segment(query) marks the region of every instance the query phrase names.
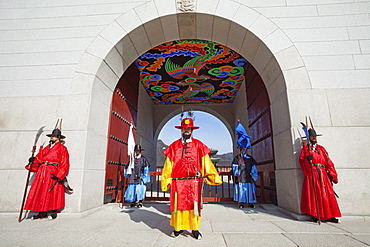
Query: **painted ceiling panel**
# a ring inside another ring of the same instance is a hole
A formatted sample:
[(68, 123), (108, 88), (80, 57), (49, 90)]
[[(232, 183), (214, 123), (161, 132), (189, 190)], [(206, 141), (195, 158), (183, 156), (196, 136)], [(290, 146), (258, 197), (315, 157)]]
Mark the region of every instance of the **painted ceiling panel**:
[(232, 103), (244, 79), (244, 69), (247, 62), (241, 55), (229, 48), (220, 44), (214, 42), (202, 40), (179, 40), (168, 42), (153, 48), (139, 57), (135, 62), (140, 72), (140, 81), (143, 86), (154, 103), (159, 105), (168, 104), (189, 104), (212, 103)]

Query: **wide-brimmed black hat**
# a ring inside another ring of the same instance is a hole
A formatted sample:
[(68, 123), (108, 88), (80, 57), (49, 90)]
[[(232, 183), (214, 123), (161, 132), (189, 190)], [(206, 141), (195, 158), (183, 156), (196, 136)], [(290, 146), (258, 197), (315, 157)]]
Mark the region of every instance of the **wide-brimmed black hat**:
[(313, 129), (309, 129), (308, 132), (309, 132), (309, 136), (322, 136), (322, 134), (317, 134), (315, 130)]
[(142, 149), (140, 144), (136, 144), (134, 148), (134, 151), (140, 150), (141, 151), (145, 149)]
[(54, 129), (51, 134), (47, 134), (46, 136), (51, 137), (53, 135), (61, 137), (59, 138), (62, 139), (67, 138), (65, 136), (61, 134), (61, 130), (57, 129)]

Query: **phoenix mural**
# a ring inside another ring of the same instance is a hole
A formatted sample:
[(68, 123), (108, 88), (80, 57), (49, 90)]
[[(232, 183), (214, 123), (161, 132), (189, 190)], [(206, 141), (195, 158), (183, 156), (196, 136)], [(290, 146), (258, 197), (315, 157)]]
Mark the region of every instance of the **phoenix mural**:
[(244, 71), (247, 61), (239, 54), (230, 48), (214, 42), (202, 40), (178, 40), (165, 43), (155, 47), (143, 54), (135, 61), (136, 65), (140, 72), (140, 81), (154, 103), (159, 105), (170, 104), (232, 103), (244, 79)]

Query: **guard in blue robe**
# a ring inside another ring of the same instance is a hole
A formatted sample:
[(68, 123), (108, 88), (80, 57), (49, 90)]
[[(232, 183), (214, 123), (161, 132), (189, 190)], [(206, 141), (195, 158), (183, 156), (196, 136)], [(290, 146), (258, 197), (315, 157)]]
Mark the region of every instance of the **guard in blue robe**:
[[(234, 201), (240, 202), (240, 208), (244, 207), (243, 203), (247, 203), (250, 208), (255, 208), (254, 204), (252, 204), (257, 202), (256, 195), (256, 188), (255, 183), (258, 178), (258, 173), (256, 165), (257, 163), (253, 157), (244, 153), (244, 149), (239, 147), (240, 153), (239, 155), (235, 156), (232, 162), (232, 167), (234, 178), (235, 183), (234, 190)], [(239, 195), (239, 190), (240, 192), (240, 198)]]
[(138, 208), (142, 207), (142, 201), (145, 197), (146, 189), (146, 185), (150, 180), (150, 173), (149, 169), (150, 165), (146, 157), (141, 154), (142, 150), (141, 145), (137, 144), (134, 148), (135, 153), (133, 161), (125, 170), (125, 176), (130, 178), (128, 187), (124, 195), (125, 201), (132, 202), (129, 207), (133, 207), (137, 206)]

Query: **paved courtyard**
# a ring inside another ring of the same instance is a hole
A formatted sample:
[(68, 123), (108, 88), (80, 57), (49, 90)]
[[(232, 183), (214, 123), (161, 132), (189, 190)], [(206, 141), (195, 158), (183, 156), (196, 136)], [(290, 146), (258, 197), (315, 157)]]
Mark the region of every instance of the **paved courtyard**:
[(46, 219), (36, 220), (24, 219), (21, 223), (17, 223), (17, 214), (0, 214), (0, 246), (140, 246), (213, 246), (281, 246), (285, 247), (294, 246), (370, 246), (370, 217), (343, 217), (341, 224), (325, 223), (319, 225), (309, 221), (298, 221), (280, 212), (279, 208), (273, 205), (259, 205), (253, 210), (246, 208), (238, 211), (235, 204), (228, 203), (220, 204), (207, 203), (202, 212), (202, 221), (200, 231), (203, 235), (202, 240), (195, 240), (188, 231), (176, 238), (169, 237), (173, 228), (169, 224), (169, 205), (165, 203), (145, 203), (144, 208), (120, 208), (118, 204), (106, 204), (87, 215), (80, 215), (61, 213), (56, 220), (50, 222)]

